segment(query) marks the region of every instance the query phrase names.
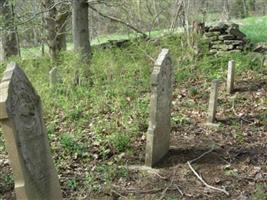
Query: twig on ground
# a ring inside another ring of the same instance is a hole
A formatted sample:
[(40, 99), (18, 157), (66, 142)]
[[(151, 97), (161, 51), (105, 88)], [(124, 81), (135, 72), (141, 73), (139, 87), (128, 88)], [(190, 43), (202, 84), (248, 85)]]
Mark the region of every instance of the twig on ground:
[(191, 164), (194, 162), (195, 162), (203, 157), (214, 150), (214, 147), (208, 151), (204, 153), (198, 157), (192, 160), (187, 162), (188, 165), (191, 170), (195, 175), (207, 188), (222, 192), (226, 194), (228, 196), (230, 195), (228, 191), (227, 191), (223, 188), (218, 188), (210, 185), (204, 181), (202, 177), (198, 174), (192, 166)]
[(112, 189), (111, 192), (117, 195), (122, 198), (127, 199), (129, 199), (125, 196), (124, 196), (118, 192)]
[(175, 184), (175, 186), (178, 191), (181, 195), (181, 196), (185, 196), (184, 195), (182, 191), (179, 186)]
[(214, 145), (209, 151), (205, 152), (198, 157), (194, 159), (189, 161), (191, 164), (195, 162), (200, 159), (206, 155), (210, 153), (214, 150)]
[(176, 167), (173, 172), (172, 178), (170, 183), (163, 191), (159, 200), (160, 200), (164, 199), (168, 190), (172, 187), (175, 177), (177, 169), (177, 167)]

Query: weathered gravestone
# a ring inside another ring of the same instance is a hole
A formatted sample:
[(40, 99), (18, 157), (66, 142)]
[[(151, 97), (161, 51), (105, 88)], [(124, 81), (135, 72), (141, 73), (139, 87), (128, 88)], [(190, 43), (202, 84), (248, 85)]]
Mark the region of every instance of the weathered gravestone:
[(172, 64), (168, 49), (163, 49), (155, 63), (154, 69), (152, 73), (152, 92), (150, 105), (150, 109), (149, 126), (147, 134), (146, 152), (145, 165), (151, 167), (152, 167), (164, 157), (169, 149), (169, 145), (171, 126), (171, 112), (172, 90)]
[(230, 62), (229, 60), (228, 67), (227, 82), (227, 91), (229, 94), (233, 93), (234, 89), (234, 85), (235, 69), (235, 61), (231, 60)]
[(2, 60), (3, 62), (5, 58), (4, 55), (3, 42), (1, 36), (0, 38), (0, 63)]
[(218, 90), (219, 81), (217, 80), (213, 80), (212, 83), (210, 93), (209, 105), (208, 110), (208, 124), (211, 124), (215, 122), (216, 116), (217, 106)]
[(30, 82), (22, 70), (14, 63), (8, 65), (0, 85), (0, 120), (12, 169), (15, 177), (15, 190), (17, 199), (34, 200), (59, 200), (63, 198), (61, 192), (57, 174), (50, 155), (47, 132), (44, 126), (40, 97), (36, 93)]
[(58, 74), (57, 69), (58, 68), (54, 67), (49, 71), (49, 78), (50, 86), (55, 86), (57, 84), (58, 80)]

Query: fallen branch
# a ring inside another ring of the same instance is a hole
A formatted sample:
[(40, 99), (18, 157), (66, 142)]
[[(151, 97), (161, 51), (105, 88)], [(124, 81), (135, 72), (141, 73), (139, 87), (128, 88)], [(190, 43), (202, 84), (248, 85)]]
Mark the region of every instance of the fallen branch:
[(178, 191), (181, 195), (181, 196), (185, 196), (184, 195), (182, 191), (179, 186), (175, 184), (175, 186)]
[(118, 192), (114, 190), (111, 190), (111, 192), (117, 195), (122, 198), (127, 199), (127, 198), (128, 197), (124, 196)]
[[(165, 197), (168, 190), (171, 189), (172, 186), (176, 175), (177, 168), (177, 166), (173, 172), (172, 178), (170, 183), (163, 191), (159, 200), (163, 200)], [(174, 189), (177, 189), (182, 196), (183, 196), (183, 194), (179, 187), (178, 187), (176, 184)]]
[(195, 159), (192, 160), (187, 162), (188, 165), (191, 170), (195, 175), (207, 188), (222, 192), (228, 196), (230, 195), (228, 191), (225, 190), (225, 188), (218, 188), (210, 185), (204, 181), (202, 177), (198, 174), (192, 166), (191, 164), (194, 162), (195, 162), (203, 157), (214, 150), (214, 148), (213, 148), (208, 151), (204, 153)]

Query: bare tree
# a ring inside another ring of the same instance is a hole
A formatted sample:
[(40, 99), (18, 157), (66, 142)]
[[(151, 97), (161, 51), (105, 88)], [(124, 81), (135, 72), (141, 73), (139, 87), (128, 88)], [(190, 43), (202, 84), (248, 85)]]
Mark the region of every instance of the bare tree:
[(1, 0), (0, 3), (0, 16), (2, 19), (0, 23), (1, 23), (1, 45), (3, 56), (2, 54), (2, 59), (6, 59), (11, 56), (14, 56), (19, 55), (18, 35), (17, 35), (15, 23), (15, 18), (14, 11), (12, 3), (7, 0)]
[(69, 8), (67, 5), (61, 4), (58, 10), (54, 1), (55, 0), (42, 0), (42, 5), (44, 16), (44, 21), (46, 32), (47, 32), (46, 41), (49, 48), (49, 52), (51, 57), (53, 61), (56, 61), (58, 57), (59, 52), (66, 49), (66, 24), (69, 14)]

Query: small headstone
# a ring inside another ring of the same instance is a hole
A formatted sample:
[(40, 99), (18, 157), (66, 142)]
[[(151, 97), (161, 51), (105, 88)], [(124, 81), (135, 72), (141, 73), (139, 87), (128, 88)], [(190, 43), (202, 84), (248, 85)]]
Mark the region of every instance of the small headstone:
[(228, 62), (228, 67), (227, 82), (227, 93), (231, 94), (234, 90), (234, 85), (235, 69), (235, 61), (232, 60)]
[(57, 200), (62, 198), (58, 177), (50, 155), (47, 132), (44, 126), (40, 97), (36, 93), (32, 85), (22, 70), (14, 63), (10, 63), (7, 68), (0, 85), (0, 122), (2, 127), (10, 162), (14, 174), (16, 198), (18, 199), (33, 200)]
[(267, 67), (267, 54), (265, 54), (264, 57), (263, 62), (263, 66), (266, 67)]
[(0, 62), (4, 61), (5, 59), (3, 45), (3, 41), (1, 37), (0, 38)]
[(152, 167), (158, 162), (165, 156), (169, 149), (169, 145), (171, 126), (171, 112), (172, 90), (172, 64), (168, 49), (163, 49), (155, 63), (151, 78), (152, 80), (152, 92), (151, 96), (150, 109), (149, 126), (147, 134), (146, 152), (145, 165), (151, 167)]
[(212, 82), (211, 89), (208, 111), (208, 123), (214, 123), (216, 118), (215, 119), (216, 115), (217, 103), (218, 93), (218, 89), (219, 81), (217, 80), (213, 80)]
[(58, 80), (58, 74), (57, 69), (58, 68), (54, 67), (49, 71), (49, 76), (50, 86), (55, 86), (57, 84)]

